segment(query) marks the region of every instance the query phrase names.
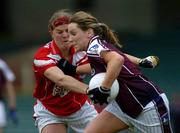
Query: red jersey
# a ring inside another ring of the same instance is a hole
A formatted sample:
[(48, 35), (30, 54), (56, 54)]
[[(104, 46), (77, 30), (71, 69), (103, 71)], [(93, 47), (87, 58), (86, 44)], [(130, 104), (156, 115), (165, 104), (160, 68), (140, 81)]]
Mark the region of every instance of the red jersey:
[[(62, 58), (62, 55), (60, 50), (53, 40), (42, 47), (38, 50), (34, 57), (33, 66), (33, 68), (35, 75), (36, 84), (33, 96), (42, 102), (43, 105), (51, 112), (56, 115), (62, 116), (66, 116), (71, 114), (77, 111), (81, 108), (88, 98), (87, 95), (78, 93), (65, 89), (61, 89), (53, 82), (44, 76), (44, 71), (49, 68), (57, 65), (58, 60)], [(88, 60), (85, 52), (79, 52), (75, 53), (75, 49), (73, 47), (70, 49), (71, 57), (68, 61), (74, 65), (79, 65), (83, 64), (88, 63)], [(81, 75), (76, 75), (76, 79), (81, 80), (82, 80), (80, 76)]]

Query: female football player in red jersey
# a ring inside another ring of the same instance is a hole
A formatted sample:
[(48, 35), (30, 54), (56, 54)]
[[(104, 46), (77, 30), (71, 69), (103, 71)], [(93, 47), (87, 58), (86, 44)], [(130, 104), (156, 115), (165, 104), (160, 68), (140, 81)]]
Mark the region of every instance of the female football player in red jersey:
[(102, 72), (106, 72), (106, 76), (101, 86), (98, 87), (91, 90), (87, 90), (87, 94), (90, 95), (90, 99), (93, 101), (99, 102), (100, 104), (107, 103), (107, 99), (110, 94), (110, 90), (111, 86), (115, 79), (119, 80), (120, 90), (116, 99), (109, 103), (107, 107), (94, 119), (88, 125), (83, 133), (111, 133), (124, 130), (130, 128), (135, 132), (158, 133), (171, 133), (172, 131), (170, 121), (170, 115), (168, 99), (162, 89), (157, 86), (144, 75), (135, 64), (131, 62), (123, 52), (116, 48), (115, 44), (121, 47), (117, 37), (107, 25), (99, 22), (96, 18), (89, 14), (80, 10), (71, 16), (70, 23), (68, 26), (69, 38), (69, 42), (74, 42), (73, 44), (77, 50), (82, 51), (86, 51), (88, 58), (92, 71), (92, 75)]
[[(86, 89), (80, 89), (83, 88), (87, 88), (88, 86), (81, 83), (83, 75), (73, 74), (75, 75), (68, 76), (69, 72), (58, 68), (59, 60), (63, 58), (67, 60), (74, 65), (80, 66), (88, 63), (87, 57), (85, 52), (80, 52), (76, 53), (75, 50), (68, 41), (69, 37), (67, 27), (69, 23), (69, 19), (71, 14), (65, 10), (61, 10), (54, 13), (49, 21), (49, 27), (48, 25), (49, 32), (52, 37), (52, 41), (49, 42), (40, 48), (38, 50), (34, 56), (33, 68), (35, 75), (36, 86), (33, 95), (37, 100), (34, 106), (34, 112), (35, 124), (38, 128), (40, 133), (66, 133), (68, 128), (66, 127), (71, 127), (71, 129), (78, 133), (82, 133), (85, 127), (91, 120), (97, 116), (97, 112), (94, 107), (90, 102), (87, 95), (82, 93), (86, 93)], [(75, 82), (69, 83), (69, 79), (73, 81), (78, 78), (79, 82)], [(70, 89), (62, 87), (65, 86)], [(81, 86), (78, 88), (75, 86)], [(70, 77), (73, 76), (74, 78)]]

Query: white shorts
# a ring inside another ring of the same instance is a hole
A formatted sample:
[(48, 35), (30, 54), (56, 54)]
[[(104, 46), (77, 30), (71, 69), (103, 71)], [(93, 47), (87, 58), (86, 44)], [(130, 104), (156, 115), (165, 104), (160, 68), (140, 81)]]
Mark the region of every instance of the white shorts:
[(76, 133), (83, 133), (83, 131), (87, 124), (98, 115), (98, 114), (93, 105), (89, 104), (89, 102), (86, 102), (81, 108), (81, 109), (74, 113), (68, 116), (57, 116), (53, 114), (44, 107), (40, 101), (37, 101), (37, 103), (34, 107), (34, 112), (35, 112), (33, 116), (37, 119), (35, 119), (35, 124), (38, 128), (39, 129), (39, 133), (41, 133), (41, 130), (46, 126), (53, 123), (63, 123), (67, 125), (67, 126), (72, 128)]
[(6, 118), (5, 107), (4, 103), (1, 101), (0, 102), (0, 128), (3, 127), (5, 127), (7, 122)]
[[(159, 114), (157, 111), (157, 107), (154, 102), (151, 102), (146, 105), (142, 112), (137, 118), (133, 118), (129, 116), (121, 110), (119, 106), (114, 99), (105, 109), (105, 110), (111, 113), (128, 125), (130, 130), (134, 132), (149, 133), (162, 133), (162, 123), (161, 123)], [(170, 127), (170, 119), (169, 104), (168, 100), (165, 94), (161, 94), (161, 96), (164, 102), (167, 109), (167, 115), (165, 116), (169, 117), (165, 120), (167, 120), (167, 125), (168, 123)], [(168, 133), (171, 133), (172, 131), (171, 126), (170, 128), (171, 132)]]

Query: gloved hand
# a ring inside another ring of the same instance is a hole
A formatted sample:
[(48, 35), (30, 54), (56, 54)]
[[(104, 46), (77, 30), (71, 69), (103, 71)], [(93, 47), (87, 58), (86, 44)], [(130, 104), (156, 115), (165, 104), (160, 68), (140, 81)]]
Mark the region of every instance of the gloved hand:
[(156, 56), (148, 56), (148, 57), (141, 59), (139, 63), (139, 66), (146, 68), (156, 68), (154, 67), (158, 66), (159, 62), (159, 58)]
[(16, 109), (12, 108), (10, 108), (9, 111), (9, 116), (12, 121), (14, 125), (18, 125), (18, 119)]
[(78, 67), (71, 64), (66, 60), (62, 58), (63, 59), (60, 59), (57, 65), (59, 69), (60, 68), (66, 75), (68, 75), (72, 76), (76, 74), (76, 68)]
[(90, 98), (92, 102), (97, 103), (99, 103), (101, 105), (105, 104), (103, 103), (108, 104), (108, 99), (110, 96), (110, 89), (107, 89), (101, 86), (99, 87), (97, 87), (93, 89), (89, 90), (88, 91), (89, 98)]

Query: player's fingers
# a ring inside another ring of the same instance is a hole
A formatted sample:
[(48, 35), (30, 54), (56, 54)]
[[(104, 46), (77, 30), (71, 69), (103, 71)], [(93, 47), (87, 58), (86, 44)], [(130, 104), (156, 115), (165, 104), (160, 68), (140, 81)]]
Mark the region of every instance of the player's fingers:
[(153, 68), (157, 67), (159, 64), (159, 57), (155, 56), (150, 56), (149, 58), (151, 59), (149, 59), (152, 63)]

